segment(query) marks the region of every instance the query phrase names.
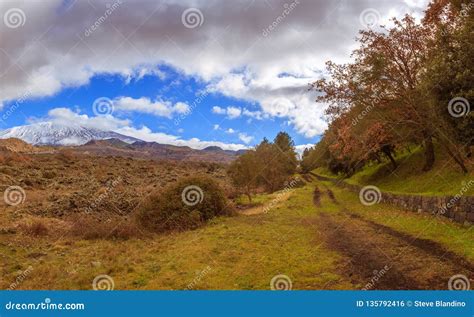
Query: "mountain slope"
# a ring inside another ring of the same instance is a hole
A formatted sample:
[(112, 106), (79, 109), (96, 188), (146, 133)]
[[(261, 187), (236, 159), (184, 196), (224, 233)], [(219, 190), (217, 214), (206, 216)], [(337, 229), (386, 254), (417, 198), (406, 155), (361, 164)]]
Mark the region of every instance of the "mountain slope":
[(187, 146), (180, 146), (143, 141), (138, 139), (110, 131), (102, 131), (97, 129), (89, 128), (77, 125), (63, 125), (51, 122), (43, 122), (29, 125), (14, 127), (6, 130), (0, 131), (0, 139), (9, 139), (13, 138), (18, 139), (33, 145), (69, 146), (73, 146), (75, 151), (88, 155), (133, 157), (138, 158), (200, 161), (224, 163), (230, 162), (243, 152), (224, 150), (218, 147), (209, 147), (203, 150), (193, 149)]
[(77, 125), (66, 125), (50, 122), (42, 122), (29, 125), (20, 126), (0, 131), (0, 139), (13, 138), (17, 138), (34, 145), (52, 145), (73, 146), (85, 144), (92, 140), (101, 140), (113, 138), (120, 140), (127, 143), (132, 143), (140, 140), (135, 138), (126, 136), (112, 131), (102, 131), (97, 129), (89, 128)]

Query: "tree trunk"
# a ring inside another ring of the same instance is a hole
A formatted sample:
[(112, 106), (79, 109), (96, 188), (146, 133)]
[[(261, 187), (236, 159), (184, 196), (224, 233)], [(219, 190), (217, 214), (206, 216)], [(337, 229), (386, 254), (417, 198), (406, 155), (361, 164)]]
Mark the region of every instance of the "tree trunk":
[(392, 154), (392, 153), (391, 149), (389, 145), (385, 145), (387, 146), (383, 146), (382, 149), (383, 153), (388, 157), (392, 165), (393, 170), (394, 170), (398, 167), (397, 163), (394, 158)]
[(427, 171), (431, 170), (433, 166), (435, 161), (435, 157), (434, 148), (432, 137), (428, 132), (424, 132), (424, 137), (425, 157), (425, 164), (423, 168), (423, 171)]
[(471, 158), (472, 154), (471, 148), (469, 144), (465, 146), (465, 154), (467, 158)]
[(448, 153), (453, 159), (460, 167), (462, 169), (463, 173), (467, 174), (468, 172), (467, 168), (466, 167), (462, 158), (457, 151), (453, 152), (450, 148), (448, 144), (445, 144), (445, 147)]

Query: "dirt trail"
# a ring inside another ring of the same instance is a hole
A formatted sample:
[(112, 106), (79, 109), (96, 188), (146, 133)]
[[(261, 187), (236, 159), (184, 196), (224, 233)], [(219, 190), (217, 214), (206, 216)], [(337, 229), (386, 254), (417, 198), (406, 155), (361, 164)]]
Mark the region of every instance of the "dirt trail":
[(277, 207), (283, 202), (287, 200), (288, 200), (291, 195), (291, 192), (281, 192), (283, 193), (278, 193), (271, 201), (262, 205), (257, 206), (242, 210), (239, 211), (240, 214), (248, 216), (260, 214), (268, 212), (272, 209)]
[(366, 223), (379, 233), (382, 232), (390, 235), (404, 241), (408, 245), (418, 248), (426, 252), (431, 254), (433, 256), (437, 257), (441, 260), (448, 261), (452, 263), (456, 263), (461, 267), (474, 273), (474, 264), (469, 262), (468, 260), (461, 256), (453, 252), (446, 249), (440, 244), (432, 240), (415, 237), (409, 234), (402, 232), (396, 230), (392, 228), (375, 222), (371, 220), (366, 219), (357, 214), (347, 211), (350, 217), (358, 219)]
[[(458, 274), (463, 274), (471, 278), (474, 274), (474, 264), (454, 252), (447, 250), (440, 244), (432, 240), (417, 238), (405, 233), (372, 221), (341, 207), (340, 212), (331, 214), (323, 212), (319, 214), (319, 230), (323, 233), (327, 246), (341, 254), (345, 259), (338, 265), (341, 273), (361, 288), (386, 290), (391, 289), (447, 289), (448, 281), (451, 276)], [(338, 202), (334, 196), (333, 202)]]

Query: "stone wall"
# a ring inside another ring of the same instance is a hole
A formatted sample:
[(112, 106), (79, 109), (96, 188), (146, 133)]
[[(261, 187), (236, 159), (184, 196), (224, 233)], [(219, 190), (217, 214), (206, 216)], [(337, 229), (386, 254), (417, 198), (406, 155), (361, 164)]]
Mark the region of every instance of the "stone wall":
[[(474, 224), (474, 196), (462, 196), (461, 194), (454, 196), (428, 196), (404, 194), (397, 194), (381, 192), (381, 202), (391, 204), (406, 210), (417, 212), (423, 212), (430, 213), (434, 215), (442, 215), (452, 219), (457, 222), (469, 225)], [(349, 184), (340, 179), (336, 179), (314, 174), (313, 174), (317, 179), (332, 182), (336, 185), (347, 189), (358, 194), (364, 186)]]

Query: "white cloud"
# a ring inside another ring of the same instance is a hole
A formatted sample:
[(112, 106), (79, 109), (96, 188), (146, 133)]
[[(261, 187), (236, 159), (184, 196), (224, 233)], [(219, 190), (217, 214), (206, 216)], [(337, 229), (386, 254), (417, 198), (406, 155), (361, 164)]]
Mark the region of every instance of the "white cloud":
[(265, 118), (269, 118), (270, 117), (266, 114), (265, 114), (260, 111), (253, 111), (246, 109), (248, 108), (243, 108), (232, 106), (226, 107), (228, 108), (223, 108), (218, 106), (214, 106), (212, 109), (212, 113), (216, 114), (225, 115), (227, 119), (235, 119), (244, 116), (254, 119), (259, 120), (261, 120)]
[[(315, 77), (299, 78), (292, 76), (281, 76), (276, 73), (265, 77), (247, 74), (241, 76), (247, 76), (248, 85), (244, 91), (238, 91), (234, 89), (220, 91), (223, 95), (235, 98), (240, 98), (252, 102), (258, 102), (262, 109), (258, 111), (251, 111), (245, 108), (241, 110), (242, 115), (259, 120), (273, 117), (286, 118), (289, 123), (294, 126), (295, 130), (306, 137), (311, 138), (322, 133), (326, 129), (327, 125), (324, 116), (325, 105), (315, 103), (315, 92), (308, 91), (308, 83), (314, 81), (318, 75), (314, 73)], [(216, 92), (220, 81), (216, 81), (208, 86), (209, 91)], [(221, 107), (219, 114), (227, 114), (228, 110)], [(237, 75), (233, 74), (230, 76), (234, 77)], [(224, 77), (222, 80), (227, 81)], [(248, 76), (256, 76), (253, 78)]]
[(219, 130), (220, 129), (220, 125), (218, 124), (214, 124), (213, 129), (214, 130)]
[(230, 128), (226, 130), (226, 133), (230, 134), (234, 134), (236, 131), (234, 129)]
[(230, 119), (234, 119), (240, 117), (242, 110), (240, 108), (234, 107), (229, 107), (226, 109), (227, 117)]
[(240, 144), (219, 142), (217, 141), (207, 141), (201, 140), (197, 138), (192, 138), (187, 140), (181, 139), (177, 136), (161, 133), (152, 132), (149, 128), (145, 126), (139, 129), (127, 126), (114, 131), (128, 136), (129, 136), (141, 139), (145, 141), (152, 142), (157, 142), (163, 144), (167, 144), (179, 146), (187, 146), (196, 149), (201, 149), (205, 148), (209, 146), (217, 146), (225, 150), (234, 150), (234, 151), (247, 148), (247, 146)]
[(240, 140), (246, 144), (249, 144), (254, 138), (253, 136), (249, 136), (245, 133), (239, 133), (239, 135), (238, 135)]
[(190, 111), (190, 107), (186, 103), (180, 102), (173, 105), (170, 101), (165, 101), (161, 100), (151, 101), (148, 97), (143, 97), (136, 99), (129, 97), (119, 97), (114, 100), (114, 109), (121, 111), (128, 112), (137, 112), (151, 114), (156, 116), (160, 116), (164, 117), (171, 118), (173, 114), (177, 113), (181, 114), (186, 113)]
[(312, 148), (315, 145), (313, 144), (303, 144), (301, 145), (297, 145), (296, 144), (295, 149), (299, 157), (301, 158), (304, 151), (306, 149)]
[(89, 117), (88, 115), (75, 112), (68, 108), (55, 108), (48, 111), (48, 118), (36, 119), (29, 119), (34, 122), (46, 120), (61, 124), (68, 125), (78, 125), (90, 128), (95, 128), (101, 130), (107, 131), (114, 130), (120, 127), (126, 126), (132, 123), (128, 120), (124, 120), (116, 118), (110, 115), (102, 116)]
[(226, 110), (218, 106), (213, 106), (212, 111), (213, 113), (218, 114), (225, 114), (226, 112)]

